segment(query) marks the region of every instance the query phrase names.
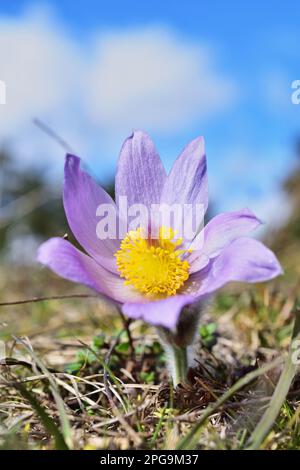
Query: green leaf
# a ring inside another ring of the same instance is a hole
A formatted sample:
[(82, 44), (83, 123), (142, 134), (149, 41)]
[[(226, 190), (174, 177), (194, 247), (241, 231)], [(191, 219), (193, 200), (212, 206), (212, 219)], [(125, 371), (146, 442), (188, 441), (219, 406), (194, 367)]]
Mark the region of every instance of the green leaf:
[(78, 362), (73, 362), (75, 363), (71, 363), (67, 365), (66, 364), (65, 371), (66, 373), (71, 374), (77, 374), (80, 370), (82, 368), (82, 364)]
[(127, 354), (129, 352), (130, 348), (130, 344), (128, 342), (124, 342), (119, 344), (115, 347), (116, 352), (123, 354)]
[(77, 350), (76, 357), (77, 362), (81, 364), (81, 366), (86, 364), (89, 365), (93, 364), (94, 361), (95, 363), (95, 356), (90, 350), (86, 349), (82, 349), (78, 351)]
[(154, 341), (152, 345), (152, 349), (154, 354), (159, 355), (165, 354), (164, 353), (164, 351), (161, 345), (158, 341)]
[(209, 348), (213, 346), (215, 344), (216, 340), (216, 336), (215, 334), (217, 330), (217, 326), (216, 323), (210, 323), (205, 325), (201, 325), (199, 328), (199, 334), (201, 338), (201, 340), (205, 347)]
[(155, 374), (155, 372), (153, 371), (149, 372), (142, 372), (140, 373), (140, 377), (142, 381), (148, 384), (154, 382)]
[(199, 329), (199, 333), (202, 339), (207, 338), (205, 337), (211, 336), (215, 333), (217, 329), (217, 325), (214, 323), (210, 323), (206, 325), (201, 325)]
[(105, 336), (104, 334), (100, 334), (93, 337), (92, 342), (93, 349), (97, 350), (101, 349), (104, 346), (105, 342)]

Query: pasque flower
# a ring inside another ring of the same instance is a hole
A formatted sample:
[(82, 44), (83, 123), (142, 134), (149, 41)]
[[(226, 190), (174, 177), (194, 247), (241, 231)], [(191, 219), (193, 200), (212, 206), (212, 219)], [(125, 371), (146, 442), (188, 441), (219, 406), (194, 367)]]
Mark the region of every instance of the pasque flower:
[[(203, 137), (196, 138), (186, 146), (167, 175), (153, 143), (148, 135), (136, 130), (123, 144), (118, 163), (115, 188), (116, 202), (80, 167), (80, 159), (72, 155), (66, 156), (63, 201), (68, 223), (75, 237), (86, 253), (81, 252), (65, 239), (52, 237), (39, 248), (38, 260), (66, 279), (86, 285), (119, 305), (125, 315), (134, 319), (141, 319), (158, 327), (173, 358), (172, 374), (175, 384), (184, 379), (187, 365), (186, 347), (192, 342), (202, 304), (207, 297), (230, 281), (255, 282), (268, 281), (281, 273), (281, 268), (274, 254), (260, 242), (246, 236), (261, 223), (249, 209), (217, 215), (196, 236), (192, 242), (177, 238), (174, 227), (158, 227), (158, 236), (154, 241), (148, 234), (145, 238), (141, 228), (126, 233), (122, 239), (99, 239), (95, 233), (98, 221), (97, 210), (100, 204), (109, 204), (118, 211), (118, 202), (121, 196), (126, 196), (129, 205), (138, 203), (149, 207), (153, 204), (201, 204), (206, 211), (208, 204), (208, 189), (206, 160)], [(203, 239), (202, 249), (193, 250), (199, 236)], [(193, 217), (192, 213), (186, 217)]]

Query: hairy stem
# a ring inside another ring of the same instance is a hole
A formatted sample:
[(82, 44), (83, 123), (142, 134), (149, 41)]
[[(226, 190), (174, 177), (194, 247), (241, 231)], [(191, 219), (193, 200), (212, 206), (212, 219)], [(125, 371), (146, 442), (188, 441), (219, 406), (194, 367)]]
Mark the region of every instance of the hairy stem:
[(178, 347), (174, 345), (167, 345), (167, 351), (173, 382), (174, 388), (180, 383), (187, 382), (188, 362), (187, 351), (187, 347)]

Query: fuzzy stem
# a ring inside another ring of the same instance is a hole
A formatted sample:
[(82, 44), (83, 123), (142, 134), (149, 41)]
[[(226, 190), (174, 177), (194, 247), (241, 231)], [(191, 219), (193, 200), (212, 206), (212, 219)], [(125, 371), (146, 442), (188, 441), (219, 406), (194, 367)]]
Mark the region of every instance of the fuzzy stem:
[(168, 352), (171, 369), (172, 376), (174, 388), (180, 383), (187, 382), (188, 362), (187, 351), (187, 347), (178, 347), (174, 345), (168, 345)]

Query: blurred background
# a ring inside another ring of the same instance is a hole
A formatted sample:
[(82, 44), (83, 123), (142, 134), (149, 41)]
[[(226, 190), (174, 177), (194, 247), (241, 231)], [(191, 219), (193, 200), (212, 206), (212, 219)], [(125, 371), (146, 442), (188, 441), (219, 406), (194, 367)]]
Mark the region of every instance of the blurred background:
[[(37, 245), (50, 236), (62, 235), (68, 230), (62, 208), (61, 195), (65, 149), (69, 147), (82, 158), (93, 175), (106, 187), (112, 188), (117, 158), (122, 143), (135, 127), (150, 133), (168, 170), (184, 144), (198, 135), (204, 135), (206, 140), (211, 200), (211, 213), (249, 207), (266, 223), (259, 236), (266, 238), (283, 256), (291, 245), (296, 254), (300, 235), (300, 217), (298, 212), (300, 193), (299, 151), (300, 147), (300, 106), (292, 103), (292, 82), (300, 78), (300, 11), (296, 0), (265, 2), (214, 1), (210, 2), (187, 0), (183, 3), (154, 0), (150, 2), (112, 0), (108, 2), (92, 0), (63, 1), (1, 0), (0, 9), (0, 253), (1, 264), (33, 264)], [(65, 142), (59, 141), (41, 128), (47, 126)]]
[[(168, 449), (186, 428), (187, 422), (179, 422), (181, 412), (192, 411), (193, 416), (245, 374), (288, 349), (297, 306), (300, 302), (300, 10), (298, 0), (249, 1), (231, 0), (150, 0), (0, 0), (0, 383), (0, 448), (50, 448), (54, 445), (41, 427), (31, 402), (20, 395), (22, 382), (56, 423), (62, 408), (56, 409), (48, 380), (41, 375), (31, 348), (50, 370), (73, 374), (85, 381), (72, 380), (65, 389), (66, 376), (57, 383), (67, 407), (76, 448), (127, 448), (131, 435), (128, 429), (139, 433), (146, 448)], [(204, 310), (196, 340), (205, 348), (199, 348), (199, 376), (194, 375), (195, 389), (180, 388), (178, 397), (157, 386), (166, 380), (165, 358), (153, 330), (140, 321), (130, 323), (102, 298), (91, 298), (88, 288), (63, 280), (35, 262), (37, 246), (50, 237), (70, 234), (62, 206), (62, 186), (65, 155), (68, 149), (81, 157), (87, 170), (112, 194), (116, 164), (123, 141), (137, 127), (151, 135), (168, 170), (183, 147), (196, 136), (204, 135), (206, 143), (210, 197), (209, 218), (219, 212), (250, 208), (266, 223), (256, 235), (275, 251), (286, 274), (267, 284), (226, 286)], [(223, 409), (209, 421), (203, 433), (204, 448), (215, 449), (244, 448), (248, 430), (268, 403), (259, 400), (270, 394), (279, 373), (275, 370), (265, 381), (254, 382)], [(276, 427), (265, 443), (270, 448), (300, 448), (299, 419), (299, 379), (294, 381), (295, 389), (285, 403)], [(103, 362), (117, 375), (111, 384), (123, 381), (141, 388), (117, 388), (113, 395), (121, 397), (117, 415), (102, 384)], [(28, 350), (17, 344), (16, 336), (27, 337)], [(119, 414), (127, 426), (119, 425)], [(133, 343), (124, 330), (131, 331)]]

